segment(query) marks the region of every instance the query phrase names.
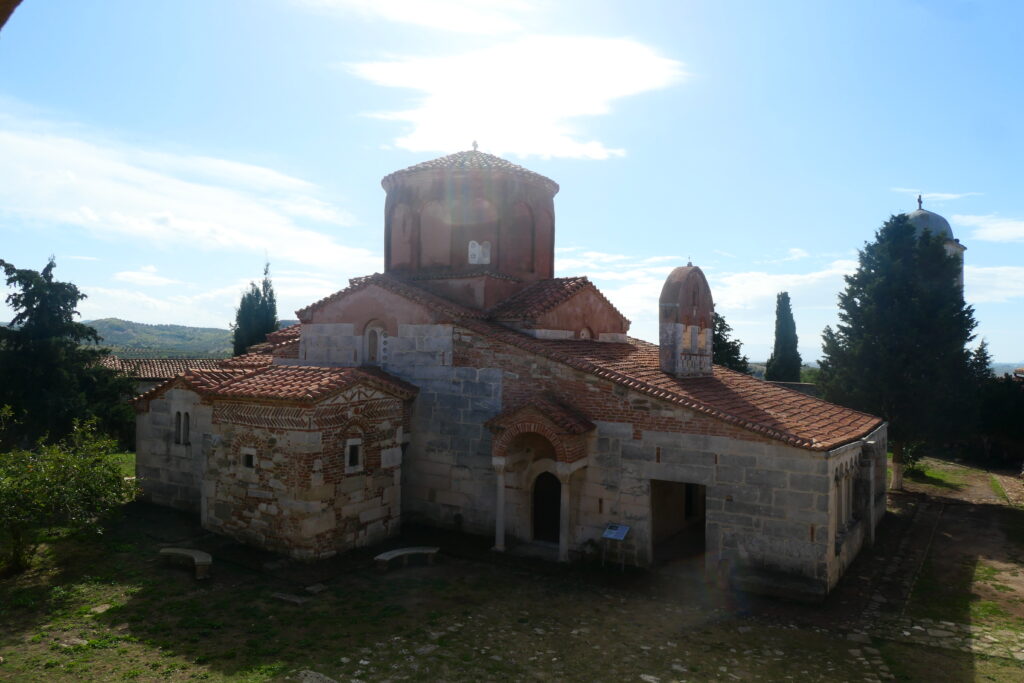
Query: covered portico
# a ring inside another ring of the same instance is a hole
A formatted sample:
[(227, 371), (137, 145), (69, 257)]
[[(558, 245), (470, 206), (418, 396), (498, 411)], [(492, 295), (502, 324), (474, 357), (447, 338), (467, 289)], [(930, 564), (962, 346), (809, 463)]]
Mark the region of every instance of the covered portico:
[(509, 533), (526, 541), (541, 542), (551, 541), (552, 523), (557, 515), (558, 558), (562, 563), (569, 560), (572, 489), (572, 475), (588, 465), (588, 435), (596, 426), (578, 411), (551, 397), (535, 397), (529, 401), (502, 413), (485, 424), (494, 434), (492, 445), (492, 464), (496, 474), (495, 551), (506, 551), (506, 537)]

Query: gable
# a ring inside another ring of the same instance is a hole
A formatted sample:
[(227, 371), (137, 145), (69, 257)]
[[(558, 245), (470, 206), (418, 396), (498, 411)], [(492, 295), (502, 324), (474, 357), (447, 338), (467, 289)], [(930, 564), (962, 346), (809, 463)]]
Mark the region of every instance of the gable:
[(573, 296), (536, 318), (534, 326), (540, 329), (565, 330), (574, 331), (578, 337), (581, 330), (586, 329), (590, 331), (592, 338), (597, 338), (602, 334), (625, 334), (629, 328), (629, 321), (598, 291), (593, 287), (587, 287), (582, 289)]
[(353, 325), (354, 334), (361, 334), (369, 322), (376, 321), (382, 323), (389, 334), (397, 335), (399, 322), (406, 324), (433, 324), (438, 322), (439, 315), (421, 303), (409, 299), (375, 284), (371, 284), (363, 288), (345, 293), (310, 310), (308, 319), (304, 321), (304, 333), (309, 332), (309, 327), (319, 324), (347, 323)]

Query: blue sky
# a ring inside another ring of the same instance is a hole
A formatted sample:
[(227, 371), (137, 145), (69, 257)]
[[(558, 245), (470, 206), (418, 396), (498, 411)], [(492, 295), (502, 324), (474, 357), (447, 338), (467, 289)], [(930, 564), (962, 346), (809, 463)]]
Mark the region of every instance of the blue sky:
[(716, 302), (753, 360), (767, 359), (772, 344), (775, 294), (790, 291), (804, 360), (819, 358), (821, 329), (836, 320), (836, 296), (863, 245), (890, 214), (912, 210), (921, 191), (927, 208), (946, 216), (967, 250), (965, 291), (996, 361), (1024, 363), (1024, 88), (1024, 3), (963, 1), (805, 2), (535, 2), (531, 0), (103, 0), (25, 0), (0, 34), (0, 257), (23, 267), (40, 268), (55, 254), (60, 278), (76, 282), (89, 297), (79, 306), (83, 316), (227, 327), (244, 285), (270, 260), (281, 317), (383, 266), (383, 193), (378, 181), (393, 170), (480, 143), (480, 147), (553, 178), (562, 188), (556, 199), (556, 276), (588, 274), (630, 319), (634, 335), (655, 340), (657, 298), (667, 272), (690, 259), (707, 273)]

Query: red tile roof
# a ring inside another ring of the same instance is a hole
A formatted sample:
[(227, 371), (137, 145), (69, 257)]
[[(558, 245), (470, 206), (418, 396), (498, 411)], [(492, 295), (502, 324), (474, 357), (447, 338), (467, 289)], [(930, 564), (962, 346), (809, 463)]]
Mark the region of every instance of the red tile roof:
[(251, 352), (227, 359), (221, 361), (220, 366), (226, 368), (254, 368), (268, 366), (273, 363), (273, 356), (269, 352)]
[(376, 368), (340, 368), (297, 366), (266, 366), (261, 368), (247, 369), (231, 368), (215, 370), (189, 371), (135, 398), (136, 406), (141, 407), (167, 389), (182, 384), (204, 397), (222, 398), (257, 399), (309, 403), (317, 402), (358, 384), (365, 384), (379, 388), (404, 400), (414, 397), (418, 392), (418, 388)]
[(464, 151), (423, 162), (401, 170), (396, 171), (384, 177), (380, 183), (385, 190), (390, 190), (398, 179), (404, 176), (423, 172), (436, 171), (461, 172), (466, 171), (499, 171), (515, 175), (544, 184), (553, 193), (557, 193), (559, 189), (558, 184), (544, 176), (491, 154), (474, 150)]
[(665, 401), (689, 408), (797, 447), (821, 451), (829, 450), (867, 435), (883, 423), (880, 418), (853, 410), (774, 385), (716, 365), (713, 376), (697, 378), (677, 378), (661, 370), (658, 345), (632, 338), (629, 343), (538, 339), (494, 323), (476, 320), (464, 320), (459, 324), (467, 329), (551, 359)]
[(336, 394), (359, 383), (364, 383), (381, 388), (404, 399), (413, 397), (419, 391), (416, 387), (381, 371), (368, 371), (363, 368), (344, 368), (297, 366), (269, 366), (254, 370), (211, 387), (202, 393), (213, 397), (232, 398), (246, 398), (309, 402), (315, 402)]
[(572, 434), (580, 434), (593, 430), (596, 426), (588, 419), (573, 408), (564, 404), (551, 396), (538, 396), (515, 408), (507, 410), (485, 422), (484, 426), (492, 430), (505, 428), (517, 420), (517, 416), (524, 411), (532, 408), (566, 432)]
[(284, 342), (300, 339), (302, 323), (297, 323), (277, 330), (266, 335), (266, 342), (273, 344), (278, 344)]
[(162, 358), (128, 359), (115, 356), (106, 356), (101, 361), (102, 365), (127, 375), (134, 379), (142, 381), (166, 380), (183, 373), (190, 369), (216, 369), (224, 359), (194, 358), (195, 359)]
[(585, 276), (545, 279), (534, 283), (490, 309), (487, 317), (496, 320), (532, 320), (560, 305), (585, 289), (592, 289), (618, 315), (628, 324), (629, 322)]
[(410, 300), (420, 303), (435, 311), (454, 319), (483, 317), (483, 312), (474, 310), (448, 300), (438, 295), (416, 286), (391, 275), (378, 273), (368, 276), (351, 279), (349, 287), (334, 293), (304, 308), (297, 310), (296, 314), (299, 318), (308, 320), (314, 310), (343, 297), (372, 285), (376, 285)]

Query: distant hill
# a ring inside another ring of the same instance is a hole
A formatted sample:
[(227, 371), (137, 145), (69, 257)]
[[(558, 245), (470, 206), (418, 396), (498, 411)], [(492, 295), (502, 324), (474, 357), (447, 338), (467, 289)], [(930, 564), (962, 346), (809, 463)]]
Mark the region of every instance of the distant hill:
[(103, 341), (101, 345), (110, 349), (116, 355), (127, 358), (219, 358), (230, 357), (232, 350), (231, 330), (226, 329), (193, 327), (178, 325), (152, 325), (111, 318), (85, 322), (97, 330)]

